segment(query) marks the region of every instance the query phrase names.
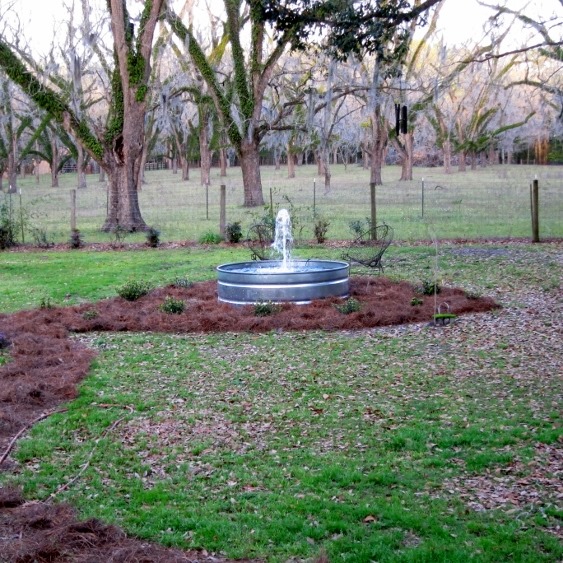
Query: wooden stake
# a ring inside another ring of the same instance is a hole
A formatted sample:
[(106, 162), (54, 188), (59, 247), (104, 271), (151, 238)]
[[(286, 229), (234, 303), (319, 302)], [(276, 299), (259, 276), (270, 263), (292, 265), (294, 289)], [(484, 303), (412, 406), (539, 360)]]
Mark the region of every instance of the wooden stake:
[(531, 203), (532, 225), (532, 243), (540, 243), (539, 230), (539, 183), (536, 177), (531, 184)]

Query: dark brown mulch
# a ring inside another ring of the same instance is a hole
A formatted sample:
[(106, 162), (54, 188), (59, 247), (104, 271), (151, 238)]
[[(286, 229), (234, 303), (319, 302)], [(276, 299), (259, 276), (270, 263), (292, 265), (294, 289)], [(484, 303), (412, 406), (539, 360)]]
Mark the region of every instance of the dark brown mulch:
[[(157, 289), (133, 303), (118, 297), (91, 304), (63, 308), (31, 310), (0, 316), (0, 333), (10, 344), (11, 361), (0, 367), (0, 467), (9, 470), (12, 465), (8, 454), (16, 438), (36, 421), (76, 395), (76, 385), (87, 373), (95, 352), (68, 338), (69, 334), (96, 331), (143, 331), (175, 333), (236, 331), (245, 332), (328, 330), (355, 330), (380, 326), (429, 321), (435, 309), (435, 296), (420, 296), (408, 282), (394, 282), (382, 277), (351, 277), (351, 295), (361, 303), (361, 311), (347, 315), (338, 311), (336, 299), (319, 300), (307, 305), (282, 305), (280, 311), (271, 316), (257, 317), (252, 306), (237, 308), (217, 301), (215, 281), (197, 283), (189, 288), (168, 287)], [(25, 503), (18, 491), (0, 489), (0, 561), (28, 562), (59, 561), (226, 561), (208, 554), (171, 550), (128, 537), (118, 529), (93, 520), (78, 522), (72, 508), (63, 504)], [(490, 298), (470, 298), (461, 289), (443, 288), (437, 299), (438, 304), (447, 303), (449, 312), (457, 314), (488, 311), (498, 305)], [(168, 295), (186, 302), (186, 311), (179, 315), (162, 313), (160, 306)], [(411, 303), (413, 296), (422, 299), (423, 303), (414, 307)]]
[(14, 489), (0, 489), (0, 560), (14, 563), (51, 562), (96, 563), (122, 563), (126, 562), (145, 563), (168, 563), (225, 562), (227, 559), (202, 552), (187, 552), (128, 537), (117, 526), (107, 525), (96, 519), (79, 521), (73, 508), (67, 504), (52, 504), (35, 502), (25, 503), (20, 492)]

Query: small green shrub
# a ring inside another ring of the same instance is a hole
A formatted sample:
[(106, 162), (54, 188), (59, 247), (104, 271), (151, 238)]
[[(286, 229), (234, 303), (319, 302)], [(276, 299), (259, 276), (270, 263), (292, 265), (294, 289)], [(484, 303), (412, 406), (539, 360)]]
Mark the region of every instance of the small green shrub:
[(119, 225), (115, 226), (110, 232), (111, 238), (111, 244), (115, 246), (121, 246), (126, 238), (129, 234), (129, 231)]
[(326, 239), (326, 234), (327, 234), (330, 223), (327, 219), (322, 218), (318, 218), (314, 226), (314, 234), (317, 241), (320, 244), (324, 243)]
[(260, 301), (254, 304), (254, 315), (260, 317), (269, 316), (274, 314), (280, 311), (281, 307), (280, 305), (271, 301)]
[(267, 238), (273, 238), (275, 231), (275, 218), (272, 211), (270, 212), (270, 206), (265, 206), (263, 214), (251, 214), (253, 225), (259, 225), (263, 233), (267, 234)]
[(168, 314), (180, 314), (184, 311), (185, 307), (185, 302), (182, 300), (176, 299), (170, 296), (167, 296), (164, 301), (160, 306), (160, 310)]
[(465, 296), (466, 294), (467, 299), (472, 300), (480, 299), (482, 295), (479, 292), (475, 291), (466, 291)]
[(152, 287), (148, 282), (135, 280), (132, 280), (125, 283), (125, 284), (116, 290), (119, 296), (129, 301), (134, 301), (147, 294), (151, 291)]
[(49, 248), (55, 244), (50, 240), (46, 229), (37, 227), (31, 229), (31, 233), (35, 243), (38, 247), (43, 248)]
[(173, 281), (173, 286), (179, 288), (189, 288), (193, 286), (193, 282), (192, 282), (188, 279), (184, 277), (178, 277)]
[(223, 237), (219, 234), (211, 231), (209, 231), (203, 234), (202, 234), (198, 240), (199, 244), (218, 244), (223, 241)]
[(0, 251), (11, 247), (15, 245), (16, 243), (13, 231), (9, 226), (0, 225)]
[(348, 222), (348, 226), (353, 236), (358, 237), (371, 228), (371, 219), (367, 218), (364, 220), (355, 220)]
[(54, 304), (51, 301), (50, 297), (42, 297), (40, 301), (39, 308), (42, 309), (50, 309), (54, 308)]
[(421, 285), (418, 289), (418, 292), (424, 295), (430, 295), (439, 294), (441, 291), (441, 287), (438, 282), (434, 281), (427, 280), (423, 280)]
[(98, 317), (98, 313), (96, 310), (92, 309), (90, 310), (88, 310), (83, 313), (82, 316), (85, 320), (92, 320)]
[(69, 241), (69, 247), (73, 249), (77, 249), (82, 247), (84, 243), (80, 232), (79, 229), (72, 229)]
[(336, 307), (339, 312), (343, 314), (350, 314), (359, 311), (361, 307), (360, 303), (357, 299), (353, 298), (349, 298), (341, 305), (337, 305)]
[(236, 222), (226, 225), (226, 234), (227, 240), (231, 243), (237, 243), (241, 241), (242, 235), (242, 230), (240, 222)]
[(11, 204), (3, 203), (0, 207), (0, 250), (6, 249), (16, 245), (17, 242), (15, 233), (18, 226), (14, 216)]
[(423, 304), (423, 300), (417, 297), (413, 297), (411, 300), (411, 306), (418, 306)]
[(155, 248), (159, 246), (160, 242), (160, 231), (153, 227), (151, 227), (147, 230), (146, 235), (146, 237), (147, 245), (152, 248)]

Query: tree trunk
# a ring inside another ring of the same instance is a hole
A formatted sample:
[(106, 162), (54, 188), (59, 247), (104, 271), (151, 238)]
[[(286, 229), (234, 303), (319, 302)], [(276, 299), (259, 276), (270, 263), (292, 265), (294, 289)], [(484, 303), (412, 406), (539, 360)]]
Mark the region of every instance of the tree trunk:
[[(122, 0), (108, 0), (107, 4), (111, 14), (112, 33), (114, 40), (114, 52), (121, 86), (115, 90), (122, 95), (122, 100), (114, 108), (122, 121), (122, 128), (112, 135), (110, 147), (106, 137), (104, 145), (104, 153), (100, 163), (105, 167), (109, 177), (108, 214), (102, 230), (111, 231), (120, 228), (130, 231), (146, 230), (147, 226), (140, 213), (137, 187), (139, 183), (145, 137), (145, 121), (147, 105), (146, 87), (148, 83), (151, 69), (150, 60), (154, 31), (164, 0), (154, 0), (145, 3), (146, 10), (143, 14), (136, 41), (128, 41), (126, 29), (132, 34), (135, 29), (130, 27), (126, 9), (126, 3)], [(131, 61), (135, 61), (135, 73), (131, 68)], [(137, 61), (141, 62), (143, 66), (140, 70)], [(137, 52), (132, 51), (136, 43)], [(138, 76), (141, 69), (142, 76)]]
[(471, 151), (470, 154), (470, 162), (471, 170), (476, 170), (477, 166), (477, 156), (475, 152), (476, 151)]
[(59, 187), (59, 150), (56, 137), (54, 134), (51, 139), (51, 161), (50, 165), (51, 171), (51, 187)]
[(200, 144), (201, 163), (200, 166), (200, 179), (201, 185), (210, 185), (211, 172), (212, 152), (210, 151), (208, 143), (204, 145)]
[(403, 135), (404, 140), (404, 144), (401, 148), (402, 159), (401, 164), (402, 167), (400, 181), (409, 181), (413, 179), (413, 135), (411, 131)]
[(380, 107), (377, 106), (371, 118), (371, 128), (372, 136), (371, 143), (370, 166), (370, 183), (373, 183), (377, 185), (382, 185), (382, 177), (381, 173), (383, 165), (385, 152), (388, 140), (388, 132), (384, 125), (380, 116)]
[(459, 154), (458, 171), (461, 172), (465, 172), (466, 170), (466, 152), (464, 151), (460, 151)]
[(324, 179), (325, 194), (330, 193), (331, 184), (331, 180), (330, 157), (330, 153), (327, 147), (320, 153), (320, 160), (322, 164), (322, 167)]
[(375, 151), (370, 161), (370, 183), (374, 183), (376, 185), (382, 185), (382, 165), (384, 156), (381, 151)]
[(182, 180), (185, 181), (189, 181), (189, 174), (190, 170), (189, 165), (189, 160), (186, 155), (182, 155), (180, 158), (181, 163), (182, 175)]
[(317, 172), (318, 176), (322, 176), (324, 175), (323, 160), (320, 154), (320, 151), (315, 151), (315, 153), (314, 153), (317, 166)]
[(175, 130), (173, 135), (176, 155), (177, 155), (174, 159), (174, 174), (177, 174), (178, 161), (180, 166), (182, 181), (189, 181), (189, 169), (188, 150), (189, 138), (188, 136), (184, 137), (178, 130)]
[(451, 161), (452, 157), (452, 145), (450, 140), (446, 139), (443, 144), (443, 150), (444, 170), (445, 174), (452, 174), (452, 165)]
[(14, 137), (11, 142), (7, 160), (7, 174), (9, 182), (9, 186), (8, 193), (17, 193), (17, 139)]
[(226, 177), (227, 175), (227, 159), (226, 150), (225, 148), (221, 148), (219, 152), (220, 166), (220, 176), (222, 177)]
[(84, 170), (85, 164), (85, 155), (82, 146), (78, 143), (77, 150), (78, 154), (77, 159), (77, 169), (78, 181), (77, 188), (82, 189), (87, 188), (86, 177)]
[(291, 141), (288, 143), (287, 150), (287, 156), (288, 174), (288, 178), (295, 178), (295, 161), (296, 155), (293, 154), (293, 144)]
[(201, 185), (210, 185), (210, 176), (212, 156), (209, 145), (209, 136), (208, 121), (209, 117), (206, 113), (202, 112), (203, 123), (200, 124), (199, 131), (199, 145), (201, 162), (200, 160), (200, 177)]
[(240, 157), (244, 191), (244, 207), (254, 207), (264, 205), (264, 201), (262, 189), (259, 159), (259, 147), (257, 139), (249, 141), (246, 139), (241, 142)]
[(137, 188), (139, 181), (144, 143), (144, 121), (145, 109), (144, 104), (135, 102), (135, 94), (131, 92), (129, 102), (129, 111), (125, 112), (122, 134), (114, 140), (112, 154), (106, 154), (104, 160), (109, 179), (109, 186), (107, 218), (101, 230), (108, 232), (120, 228), (130, 232), (147, 230), (147, 226), (141, 215), (138, 198)]
[(146, 183), (145, 172), (146, 164), (148, 156), (148, 147), (146, 142), (143, 147), (143, 151), (141, 157), (141, 161), (138, 179), (137, 190), (138, 192), (142, 191), (142, 185)]
[(127, 169), (124, 164), (116, 164), (112, 170), (108, 171), (109, 181), (108, 207), (106, 220), (102, 230), (108, 232), (114, 231), (118, 227), (126, 231), (137, 231), (146, 230), (147, 226), (141, 215), (138, 201), (138, 197), (136, 185), (136, 179), (137, 175), (131, 174), (132, 171)]
[(494, 145), (492, 143), (489, 148), (488, 155), (489, 165), (494, 165), (498, 164), (499, 160), (499, 155)]

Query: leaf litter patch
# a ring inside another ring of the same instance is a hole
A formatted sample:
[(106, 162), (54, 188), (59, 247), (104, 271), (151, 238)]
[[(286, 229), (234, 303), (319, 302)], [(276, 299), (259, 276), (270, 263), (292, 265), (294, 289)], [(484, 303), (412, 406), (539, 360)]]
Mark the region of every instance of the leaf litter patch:
[[(563, 452), (559, 446), (539, 443), (535, 447), (534, 456), (530, 461), (516, 460), (510, 464), (487, 471), (485, 475), (473, 475), (467, 472), (452, 479), (447, 479), (443, 484), (443, 492), (439, 496), (454, 496), (460, 499), (472, 510), (479, 512), (499, 510), (515, 519), (535, 513), (547, 520), (546, 511), (550, 509), (559, 510), (563, 499)], [(546, 525), (546, 530), (563, 540), (563, 533), (560, 524)]]

